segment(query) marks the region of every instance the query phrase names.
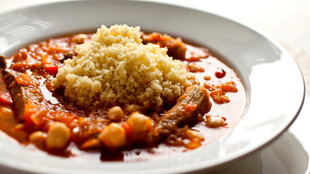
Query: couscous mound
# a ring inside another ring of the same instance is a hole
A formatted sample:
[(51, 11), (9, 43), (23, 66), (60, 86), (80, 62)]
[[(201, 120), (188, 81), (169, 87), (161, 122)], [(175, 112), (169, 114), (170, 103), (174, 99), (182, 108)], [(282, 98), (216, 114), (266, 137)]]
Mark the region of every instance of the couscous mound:
[(78, 55), (65, 61), (63, 66), (59, 70), (56, 77), (52, 81), (56, 88), (64, 87), (64, 94), (70, 102), (76, 103), (76, 105), (83, 107), (101, 106), (126, 105), (136, 105), (141, 106), (147, 103), (157, 108), (161, 108), (165, 102), (175, 102), (178, 97), (183, 93), (186, 87), (192, 85), (195, 81), (194, 76), (188, 72), (181, 61), (175, 60), (167, 55), (167, 49), (154, 44), (143, 44), (140, 35), (140, 27), (129, 27), (126, 25), (115, 25), (108, 28), (103, 26), (99, 29), (90, 42), (82, 44), (77, 46)]

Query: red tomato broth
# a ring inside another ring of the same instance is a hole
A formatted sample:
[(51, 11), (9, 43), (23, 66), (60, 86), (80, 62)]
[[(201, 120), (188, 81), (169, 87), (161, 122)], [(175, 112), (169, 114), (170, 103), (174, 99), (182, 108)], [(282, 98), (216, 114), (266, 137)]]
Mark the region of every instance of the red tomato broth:
[[(48, 109), (57, 111), (63, 109), (69, 112), (66, 119), (53, 117), (52, 119), (64, 122), (69, 125), (71, 124), (78, 125), (82, 122), (95, 122), (99, 128), (103, 128), (108, 123), (104, 120), (106, 117), (106, 111), (102, 110), (92, 112), (81, 110), (72, 105), (63, 106), (64, 101), (59, 102), (59, 96), (49, 91), (50, 83), (49, 79), (55, 75), (61, 63), (59, 63), (64, 57), (64, 53), (69, 49), (74, 50), (76, 43), (72, 42), (74, 35), (52, 39), (28, 46), (26, 49), (22, 49), (16, 54), (9, 58), (8, 62), (25, 58), (31, 57), (29, 61), (22, 63), (18, 62), (14, 64), (13, 69), (31, 74), (28, 69), (39, 69), (38, 73), (42, 76), (38, 78), (40, 84), (39, 87), (46, 101), (46, 105)], [(197, 52), (198, 56), (205, 49), (188, 44), (186, 44), (187, 49), (184, 64), (187, 65), (191, 63), (203, 68), (203, 71), (194, 72), (202, 87), (204, 83), (217, 84), (230, 81), (234, 81), (238, 92), (228, 92), (224, 94), (231, 100), (228, 103), (218, 104), (211, 99), (212, 107), (210, 111), (206, 115), (216, 116), (218, 115), (226, 118), (227, 125), (217, 128), (211, 128), (207, 127), (205, 122), (200, 122), (190, 129), (198, 130), (203, 134), (204, 138), (203, 145), (209, 144), (224, 134), (228, 132), (237, 124), (244, 112), (246, 104), (246, 94), (241, 81), (237, 75), (232, 69), (210, 53), (205, 57), (198, 59), (192, 56)], [(121, 151), (113, 151), (107, 154), (107, 150), (103, 150), (101, 154), (101, 160), (106, 161), (120, 160), (125, 161), (135, 161), (148, 160), (157, 157), (161, 157), (183, 152), (189, 150), (184, 147), (167, 146), (166, 144), (160, 144), (156, 147), (144, 148), (134, 147), (130, 147)], [(31, 131), (25, 131), (19, 130), (16, 132), (16, 127), (19, 123), (12, 115), (0, 113), (0, 129), (23, 144), (28, 144), (28, 136)], [(69, 145), (66, 151), (76, 152), (80, 158), (89, 158), (89, 154), (83, 152), (73, 145)], [(0, 84), (0, 91), (7, 91), (1, 77)], [(215, 72), (221, 72), (225, 70), (225, 75), (219, 79)], [(72, 130), (73, 134), (83, 128), (80, 126), (75, 126)], [(80, 119), (74, 116), (69, 113), (84, 117)], [(205, 80), (205, 76), (212, 77), (209, 80)], [(42, 59), (42, 53), (48, 53)], [(92, 37), (92, 34), (88, 34), (88, 39)], [(63, 153), (63, 156), (68, 156), (67, 153)], [(96, 120), (101, 115), (102, 119)], [(45, 71), (39, 70), (44, 68)]]

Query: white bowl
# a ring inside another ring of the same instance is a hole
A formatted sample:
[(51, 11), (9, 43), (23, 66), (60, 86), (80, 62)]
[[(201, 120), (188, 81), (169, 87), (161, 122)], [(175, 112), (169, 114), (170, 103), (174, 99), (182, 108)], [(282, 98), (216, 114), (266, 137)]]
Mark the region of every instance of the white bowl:
[(218, 54), (228, 64), (236, 70), (242, 80), (247, 92), (247, 109), (241, 120), (231, 132), (213, 143), (188, 152), (158, 159), (147, 161), (126, 163), (122, 162), (103, 162), (94, 159), (64, 158), (49, 155), (39, 150), (29, 150), (11, 139), (0, 137), (0, 164), (8, 170), (44, 173), (100, 173), (104, 172), (111, 173), (164, 173), (189, 172), (212, 169), (244, 156), (263, 147), (272, 141), (287, 129), (297, 116), (303, 103), (305, 91), (303, 79), (299, 68), (287, 52), (277, 44), (265, 36), (247, 27), (230, 20), (206, 12), (170, 5), (145, 2), (117, 1), (81, 1), (77, 2), (61, 2), (29, 7), (5, 13), (0, 15), (0, 55), (10, 56), (20, 48), (34, 42), (54, 36), (82, 31), (93, 31), (101, 25), (126, 24), (134, 26), (141, 26), (142, 30), (164, 32), (190, 40), (205, 46)]

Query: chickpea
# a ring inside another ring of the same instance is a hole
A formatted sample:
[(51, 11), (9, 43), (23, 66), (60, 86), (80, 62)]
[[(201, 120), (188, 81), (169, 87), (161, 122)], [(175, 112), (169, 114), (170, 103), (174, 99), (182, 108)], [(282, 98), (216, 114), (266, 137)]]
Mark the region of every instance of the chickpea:
[(111, 108), (110, 108), (107, 114), (108, 119), (110, 119), (112, 121), (121, 121), (125, 116), (124, 112), (123, 112), (122, 108), (118, 107), (120, 106), (116, 106)]
[(127, 121), (131, 128), (133, 133), (136, 134), (148, 131), (152, 128), (152, 122), (151, 118), (148, 117), (144, 115), (137, 112), (133, 112)]
[(207, 116), (206, 122), (208, 127), (216, 128), (219, 127), (223, 126), (227, 123), (225, 123), (226, 119), (224, 117), (216, 116)]
[(122, 146), (126, 144), (126, 134), (124, 128), (119, 124), (116, 123), (112, 123), (110, 124), (104, 128), (98, 136), (99, 140), (105, 145), (108, 147), (113, 148), (121, 147)]
[(32, 133), (31, 133), (29, 137), (29, 141), (35, 144), (41, 143), (45, 141), (47, 137), (46, 133), (45, 133), (41, 131), (37, 131)]
[(47, 134), (46, 145), (48, 149), (64, 149), (68, 144), (70, 140), (71, 132), (69, 128), (63, 123), (58, 122), (54, 122), (50, 127)]
[(86, 34), (79, 34), (74, 36), (73, 35), (72, 41), (78, 43), (76, 44), (80, 44), (84, 43), (85, 40), (89, 38), (88, 37)]

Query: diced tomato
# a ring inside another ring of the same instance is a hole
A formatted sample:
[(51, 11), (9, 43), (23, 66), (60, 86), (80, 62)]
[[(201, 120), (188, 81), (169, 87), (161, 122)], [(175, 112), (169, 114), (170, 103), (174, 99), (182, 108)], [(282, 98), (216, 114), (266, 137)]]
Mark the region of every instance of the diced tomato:
[(54, 75), (58, 73), (58, 66), (54, 65), (45, 65), (44, 67), (47, 72), (52, 75)]
[(214, 102), (220, 104), (231, 102), (230, 101), (228, 97), (224, 95), (222, 91), (217, 89), (217, 90), (211, 92), (210, 95)]
[(219, 87), (220, 89), (221, 87), (222, 91), (227, 92), (238, 92), (238, 90), (236, 86), (235, 82), (231, 81), (229, 81), (223, 84)]
[(8, 92), (6, 92), (2, 91), (1, 93), (0, 91), (0, 104), (8, 106), (8, 105), (12, 105), (13, 103), (11, 96)]
[(210, 91), (213, 91), (217, 88), (211, 84), (207, 83), (204, 83), (204, 87)]
[(216, 73), (215, 71), (215, 76), (218, 78), (223, 78), (226, 74), (226, 73), (222, 68), (221, 72), (217, 71)]

